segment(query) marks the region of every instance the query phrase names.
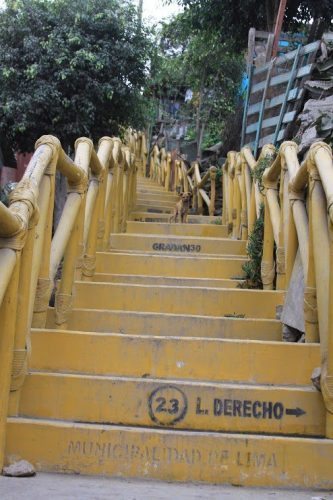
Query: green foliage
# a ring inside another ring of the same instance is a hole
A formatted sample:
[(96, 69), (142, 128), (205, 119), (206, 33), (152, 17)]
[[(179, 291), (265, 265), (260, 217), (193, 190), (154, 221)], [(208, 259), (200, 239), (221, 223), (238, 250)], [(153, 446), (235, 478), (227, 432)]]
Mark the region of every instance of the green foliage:
[[(194, 31), (218, 32), (222, 40), (231, 40), (239, 48), (246, 48), (249, 28), (254, 27), (259, 30), (273, 31), (275, 18), (281, 0), (178, 0), (178, 4), (184, 5), (188, 23)], [(333, 16), (333, 0), (288, 0), (283, 26), (284, 31), (297, 31), (301, 29), (314, 18), (323, 18), (329, 26)]]
[(248, 239), (247, 247), (247, 251), (249, 259), (242, 267), (245, 275), (244, 280), (239, 286), (240, 288), (255, 289), (262, 289), (263, 287), (261, 277), (261, 265), (263, 250), (264, 226), (264, 207), (263, 203), (260, 207), (260, 214), (254, 225), (253, 229)]
[(211, 221), (211, 224), (218, 225), (222, 225), (222, 219), (219, 217)]
[(190, 103), (183, 107), (183, 111), (192, 124), (187, 134), (188, 139), (196, 138), (198, 143), (202, 141), (202, 148), (208, 147), (220, 141), (223, 129), (228, 119), (234, 112), (238, 96), (239, 84), (244, 67), (244, 60), (239, 51), (232, 50), (232, 43), (222, 39), (216, 31), (194, 30), (192, 24), (192, 20), (189, 9), (174, 17), (170, 23), (163, 25), (159, 37), (158, 44), (151, 67), (152, 79), (152, 86), (155, 97), (174, 97), (185, 93), (186, 89), (192, 89), (193, 97)]
[(275, 153), (274, 155), (269, 154), (259, 159), (253, 171), (251, 172), (254, 180), (258, 182), (258, 186), (260, 191), (263, 192), (264, 188), (262, 181), (263, 175), (265, 171), (272, 163), (275, 157)]
[(141, 92), (147, 78), (147, 64), (152, 44), (144, 28), (139, 29), (136, 7), (128, 0), (16, 0), (7, 2), (7, 8), (0, 12), (0, 132), (12, 146), (21, 150), (31, 150), (36, 139), (42, 134), (51, 133), (59, 137), (65, 147), (72, 144), (77, 136), (86, 135), (95, 140), (106, 133), (117, 133), (119, 125), (144, 125), (146, 104)]

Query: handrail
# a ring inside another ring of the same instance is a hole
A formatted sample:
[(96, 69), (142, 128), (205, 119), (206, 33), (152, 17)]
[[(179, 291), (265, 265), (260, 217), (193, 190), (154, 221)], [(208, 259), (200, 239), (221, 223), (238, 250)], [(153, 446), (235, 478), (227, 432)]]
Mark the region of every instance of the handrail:
[[(247, 146), (239, 152), (229, 152), (223, 170), (223, 223), (228, 225), (232, 237), (247, 240), (253, 229), (254, 223), (258, 217), (260, 204), (264, 205), (264, 230), (261, 275), (264, 289), (288, 289), (291, 283), (292, 272), (295, 265), (297, 252), (299, 252), (305, 283), (304, 300), (305, 342), (319, 342), (321, 350), (321, 388), (327, 411), (326, 418), (326, 436), (333, 439), (333, 230), (333, 157), (331, 148), (324, 142), (314, 143), (301, 164), (298, 158), (298, 145), (292, 141), (286, 141), (281, 146), (275, 158), (273, 145), (264, 146), (257, 162)], [(263, 177), (260, 182), (260, 171)]]
[[(183, 158), (176, 159), (175, 153), (167, 152), (164, 147), (160, 149), (155, 143), (150, 154), (149, 169), (149, 177), (162, 186), (168, 191), (187, 192), (191, 192), (193, 196), (193, 206), (197, 214), (203, 214), (203, 204), (206, 204), (210, 216), (215, 215), (216, 182), (217, 168), (213, 165), (206, 171), (203, 177), (201, 177), (199, 163), (194, 161), (188, 169)], [(210, 183), (210, 197), (204, 188)]]
[[(99, 142), (97, 153), (90, 138), (81, 138), (76, 141), (74, 162), (65, 154), (58, 139), (52, 136), (42, 136), (36, 143), (35, 152), (21, 180), (10, 196), (9, 208), (0, 203), (0, 315), (1, 321), (0, 344), (0, 470), (3, 464), (7, 411), (12, 415), (17, 414), (21, 389), (27, 372), (30, 356), (30, 326), (42, 328), (46, 326), (50, 298), (55, 288), (55, 325), (60, 328), (66, 327), (72, 308), (72, 301), (75, 279), (92, 280), (95, 272), (96, 250), (108, 250), (110, 233), (124, 231), (129, 211), (135, 206), (137, 170), (144, 171), (146, 154), (146, 140), (143, 133), (130, 130), (125, 134), (126, 145), (119, 138), (103, 137)], [(67, 178), (68, 189), (67, 198), (57, 227), (52, 237), (56, 169)]]

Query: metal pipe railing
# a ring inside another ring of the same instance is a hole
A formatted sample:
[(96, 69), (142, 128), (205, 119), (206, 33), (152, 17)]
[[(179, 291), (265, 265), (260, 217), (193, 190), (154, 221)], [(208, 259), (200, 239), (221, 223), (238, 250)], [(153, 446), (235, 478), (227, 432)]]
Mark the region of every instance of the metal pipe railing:
[[(36, 150), (21, 180), (11, 194), (9, 209), (0, 202), (0, 310), (1, 324), (0, 347), (0, 471), (3, 464), (7, 411), (13, 416), (18, 413), (21, 386), (24, 382), (30, 356), (30, 326), (44, 328), (46, 323), (50, 297), (55, 285), (55, 322), (58, 327), (66, 326), (71, 311), (74, 282), (76, 278), (92, 279), (97, 248), (107, 249), (111, 230), (123, 232), (130, 208), (134, 206), (136, 186), (136, 172), (139, 167), (143, 172), (146, 153), (146, 143), (144, 134), (129, 131), (128, 136), (131, 147), (124, 148), (121, 139), (106, 137), (101, 138), (97, 154), (89, 138), (81, 138), (76, 141), (74, 162), (65, 154), (58, 139), (52, 136), (43, 136), (36, 143)], [(59, 223), (53, 236), (53, 215), (55, 192), (55, 173), (57, 169), (67, 177), (68, 194)], [(123, 170), (126, 178), (123, 182)]]

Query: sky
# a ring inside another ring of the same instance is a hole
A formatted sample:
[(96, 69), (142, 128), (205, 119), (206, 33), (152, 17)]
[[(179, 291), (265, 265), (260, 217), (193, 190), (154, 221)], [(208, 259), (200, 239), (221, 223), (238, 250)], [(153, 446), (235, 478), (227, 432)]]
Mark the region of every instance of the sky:
[[(164, 0), (143, 0), (143, 14), (144, 18), (148, 20), (151, 19), (154, 23), (171, 16), (176, 13), (181, 11), (181, 8), (177, 5), (175, 0), (172, 4), (166, 5)], [(0, 8), (5, 4), (4, 0), (0, 0)], [(137, 2), (139, 0), (134, 0)]]
[(182, 9), (177, 5), (175, 1), (171, 4), (166, 4), (165, 0), (143, 0), (143, 15), (146, 20), (150, 19), (155, 22), (157, 22), (181, 11)]

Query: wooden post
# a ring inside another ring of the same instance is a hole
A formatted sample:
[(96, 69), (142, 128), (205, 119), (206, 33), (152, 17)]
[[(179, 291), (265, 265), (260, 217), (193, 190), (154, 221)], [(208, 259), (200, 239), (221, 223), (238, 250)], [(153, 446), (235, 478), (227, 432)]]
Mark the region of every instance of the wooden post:
[(287, 0), (280, 0), (280, 4), (278, 13), (275, 25), (274, 34), (274, 40), (272, 52), (272, 58), (276, 57), (277, 51), (278, 49), (279, 39), (281, 31), (287, 3)]

